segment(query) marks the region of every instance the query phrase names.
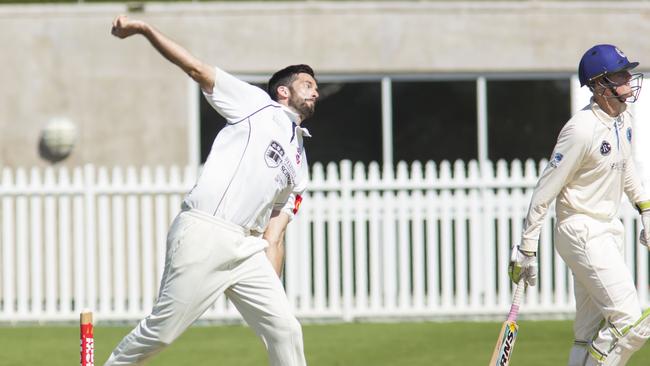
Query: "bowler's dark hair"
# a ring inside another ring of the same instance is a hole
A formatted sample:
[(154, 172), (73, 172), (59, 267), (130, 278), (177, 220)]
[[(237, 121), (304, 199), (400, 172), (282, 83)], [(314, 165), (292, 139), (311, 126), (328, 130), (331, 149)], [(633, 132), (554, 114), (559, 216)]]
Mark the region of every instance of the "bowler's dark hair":
[(267, 91), (271, 98), (276, 101), (278, 100), (277, 89), (280, 86), (288, 86), (294, 81), (298, 74), (303, 73), (309, 74), (310, 76), (315, 77), (313, 69), (309, 65), (303, 64), (299, 64), (297, 65), (292, 65), (280, 70), (273, 74), (268, 83)]

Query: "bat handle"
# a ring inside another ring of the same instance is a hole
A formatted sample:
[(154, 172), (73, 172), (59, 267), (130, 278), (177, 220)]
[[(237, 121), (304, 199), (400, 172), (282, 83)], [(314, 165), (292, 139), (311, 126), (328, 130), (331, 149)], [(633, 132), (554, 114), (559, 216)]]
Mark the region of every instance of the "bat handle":
[(515, 321), (517, 318), (521, 301), (525, 286), (525, 283), (523, 279), (520, 279), (514, 292), (512, 303), (508, 317), (508, 321)]

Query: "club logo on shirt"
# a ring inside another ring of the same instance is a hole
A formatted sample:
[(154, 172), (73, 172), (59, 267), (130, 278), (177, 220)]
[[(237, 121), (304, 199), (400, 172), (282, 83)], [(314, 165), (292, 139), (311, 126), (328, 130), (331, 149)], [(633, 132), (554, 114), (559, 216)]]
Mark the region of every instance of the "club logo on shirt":
[(603, 140), (600, 147), (600, 151), (601, 155), (606, 156), (611, 152), (611, 146), (609, 142), (605, 140)]
[(626, 135), (629, 142), (631, 143), (632, 141), (632, 128), (630, 127), (628, 127), (626, 131)]
[(277, 142), (272, 140), (265, 152), (264, 156), (267, 166), (271, 168), (275, 168), (279, 166), (285, 153), (281, 145)]
[(558, 152), (556, 152), (553, 156), (553, 157), (549, 163), (550, 166), (554, 168), (557, 168), (563, 158), (563, 154)]
[(264, 156), (265, 161), (268, 167), (274, 169), (279, 167), (280, 168), (276, 175), (275, 180), (279, 187), (282, 188), (295, 185), (297, 175), (295, 166), (292, 163), (292, 158), (293, 156), (290, 152), (285, 154), (285, 149), (277, 141), (272, 140), (265, 151)]
[(610, 165), (611, 170), (618, 171), (625, 171), (626, 165), (625, 161), (623, 160), (621, 161), (615, 162)]

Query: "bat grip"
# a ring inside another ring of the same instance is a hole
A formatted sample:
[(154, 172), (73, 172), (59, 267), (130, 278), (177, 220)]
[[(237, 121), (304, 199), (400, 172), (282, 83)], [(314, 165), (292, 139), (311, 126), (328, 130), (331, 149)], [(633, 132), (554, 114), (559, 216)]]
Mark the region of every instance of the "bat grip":
[(512, 303), (508, 317), (508, 321), (515, 321), (517, 318), (521, 301), (525, 286), (525, 282), (522, 278), (518, 283), (514, 293)]

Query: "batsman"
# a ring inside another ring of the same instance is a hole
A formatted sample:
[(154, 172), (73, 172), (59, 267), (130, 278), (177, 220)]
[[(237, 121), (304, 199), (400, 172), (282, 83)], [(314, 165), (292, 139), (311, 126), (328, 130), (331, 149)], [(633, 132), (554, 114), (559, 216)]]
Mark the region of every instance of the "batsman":
[(298, 209), (307, 179), (307, 164), (303, 143), (308, 131), (299, 125), (313, 114), (319, 93), (313, 70), (308, 65), (293, 65), (276, 72), (268, 82), (268, 92), (244, 82), (218, 68), (204, 63), (147, 23), (119, 16), (113, 21), (112, 34), (121, 39), (140, 34), (163, 56), (182, 70), (198, 83), (208, 101), (226, 120), (227, 124), (218, 134), (196, 184), (184, 199), (182, 210), (174, 220), (168, 233), (165, 263), (159, 295), (151, 312), (115, 348), (104, 366), (127, 365), (140, 365), (174, 341), (224, 293), (261, 339), (268, 353), (270, 366), (305, 366), (301, 326), (294, 315), (279, 277), (283, 256), (282, 238), (286, 227)]
[(623, 192), (638, 210), (643, 227), (639, 240), (642, 245), (648, 246), (650, 241), (650, 198), (644, 190), (632, 157), (633, 129), (633, 116), (628, 109), (628, 104), (636, 101), (641, 90), (642, 74), (630, 73), (639, 63), (630, 61), (620, 49), (612, 45), (598, 44), (586, 51), (579, 62), (578, 73), (581, 86), (587, 86), (593, 94), (590, 103), (570, 119), (563, 127), (549, 161), (534, 190), (526, 218), (520, 245), (512, 248), (509, 272), (511, 278), (516, 284), (522, 277), (531, 286), (536, 285), (538, 239), (544, 218), (552, 201), (556, 202), (555, 248), (572, 272), (575, 291), (576, 311), (574, 326), (574, 343), (569, 356), (568, 366), (625, 365), (633, 354), (642, 347), (650, 336), (650, 311), (642, 312), (634, 281), (624, 261), (624, 229), (618, 215)]

